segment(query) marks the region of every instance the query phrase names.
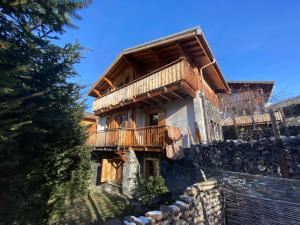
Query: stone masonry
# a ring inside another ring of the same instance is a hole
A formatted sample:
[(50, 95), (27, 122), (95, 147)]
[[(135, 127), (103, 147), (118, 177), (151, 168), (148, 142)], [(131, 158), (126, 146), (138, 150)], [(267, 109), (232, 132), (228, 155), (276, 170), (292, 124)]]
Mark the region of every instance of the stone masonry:
[(206, 169), (213, 169), (245, 173), (267, 176), (300, 179), (300, 133), (299, 135), (286, 137), (285, 136), (281, 136), (280, 140), (276, 141), (274, 137), (261, 139), (247, 142), (248, 141), (233, 141), (215, 142), (207, 144), (193, 146), (190, 152), (193, 158), (193, 163), (196, 167)]
[(132, 193), (136, 187), (139, 174), (140, 167), (139, 162), (134, 151), (131, 149), (129, 149), (126, 153), (125, 158), (126, 156), (126, 160), (123, 165), (122, 182), (122, 193), (125, 195), (130, 197), (132, 194)]
[(147, 212), (144, 216), (137, 217), (133, 216), (126, 217), (122, 224), (129, 225), (165, 225), (169, 224), (176, 225), (208, 225), (206, 224), (215, 225), (219, 225), (224, 224), (224, 215), (223, 202), (220, 191), (215, 180), (208, 180), (208, 181), (197, 183), (187, 188), (183, 194), (179, 196), (179, 200), (177, 200), (174, 204), (160, 207), (160, 210)]

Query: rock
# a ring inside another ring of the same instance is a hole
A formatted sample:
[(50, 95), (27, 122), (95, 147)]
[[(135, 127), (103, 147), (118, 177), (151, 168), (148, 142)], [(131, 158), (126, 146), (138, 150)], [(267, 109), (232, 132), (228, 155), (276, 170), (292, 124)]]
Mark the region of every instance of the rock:
[(158, 221), (162, 219), (162, 212), (160, 211), (155, 210), (157, 211), (150, 211), (145, 214), (145, 216), (152, 219), (156, 221)]

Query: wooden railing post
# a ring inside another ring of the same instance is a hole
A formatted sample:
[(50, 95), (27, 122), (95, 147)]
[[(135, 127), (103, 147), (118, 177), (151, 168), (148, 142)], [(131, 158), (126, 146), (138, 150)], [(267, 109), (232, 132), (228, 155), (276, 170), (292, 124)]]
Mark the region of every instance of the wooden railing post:
[(278, 124), (276, 119), (275, 114), (273, 109), (269, 109), (269, 113), (271, 121), (274, 134), (275, 139), (278, 140), (280, 139), (280, 132)]

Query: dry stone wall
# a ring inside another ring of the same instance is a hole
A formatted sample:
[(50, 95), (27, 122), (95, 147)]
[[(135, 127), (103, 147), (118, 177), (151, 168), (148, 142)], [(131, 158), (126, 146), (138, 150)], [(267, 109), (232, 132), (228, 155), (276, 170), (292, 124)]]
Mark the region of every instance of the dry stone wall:
[(300, 179), (300, 135), (287, 137), (283, 136), (277, 142), (274, 137), (261, 139), (247, 142), (245, 141), (233, 141), (215, 142), (205, 145), (201, 145), (193, 146), (190, 153), (193, 154), (194, 165), (199, 168), (205, 168), (210, 170), (214, 169), (253, 174), (267, 176)]
[(160, 207), (160, 210), (152, 211), (147, 212), (144, 216), (137, 217), (133, 216), (126, 217), (122, 224), (129, 225), (165, 225), (169, 224), (174, 225), (205, 225), (209, 224), (220, 225), (224, 224), (224, 213), (222, 196), (220, 191), (215, 180), (208, 180), (208, 181), (197, 183), (187, 188), (183, 194), (179, 196), (179, 200), (177, 200), (174, 204)]

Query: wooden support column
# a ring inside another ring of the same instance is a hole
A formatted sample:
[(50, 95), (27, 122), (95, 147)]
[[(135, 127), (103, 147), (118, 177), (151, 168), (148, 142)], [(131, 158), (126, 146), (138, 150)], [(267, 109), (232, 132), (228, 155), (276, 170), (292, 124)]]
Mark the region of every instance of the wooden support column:
[(283, 124), (285, 125), (283, 126), (286, 126), (286, 122), (284, 112), (282, 108), (280, 108), (279, 111), (281, 115)]
[(273, 109), (269, 109), (269, 113), (271, 121), (274, 134), (274, 135), (277, 141), (278, 140), (280, 139), (280, 132), (278, 124), (276, 120), (275, 114)]

